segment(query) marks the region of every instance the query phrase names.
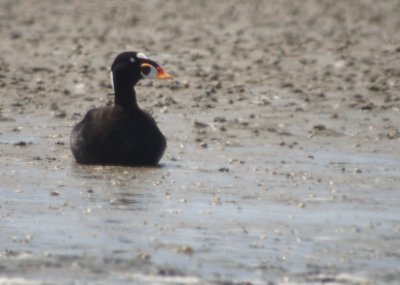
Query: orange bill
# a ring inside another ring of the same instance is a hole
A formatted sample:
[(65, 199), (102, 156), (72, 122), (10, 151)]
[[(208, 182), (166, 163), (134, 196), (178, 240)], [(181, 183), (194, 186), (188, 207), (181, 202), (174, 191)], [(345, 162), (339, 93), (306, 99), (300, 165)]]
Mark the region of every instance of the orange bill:
[(173, 78), (170, 74), (166, 72), (159, 66), (155, 69), (157, 69), (157, 73), (156, 78), (159, 79), (171, 79)]

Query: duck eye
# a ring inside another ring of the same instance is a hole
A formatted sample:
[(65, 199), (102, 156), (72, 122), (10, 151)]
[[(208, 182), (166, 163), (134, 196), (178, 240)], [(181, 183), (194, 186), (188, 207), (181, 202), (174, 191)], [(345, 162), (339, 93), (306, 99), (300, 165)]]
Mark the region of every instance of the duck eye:
[(133, 64), (135, 61), (136, 60), (132, 57), (131, 56), (130, 60)]
[(145, 67), (144, 65), (141, 69), (142, 74), (147, 76), (147, 74), (148, 76), (151, 70), (151, 67), (147, 65)]
[(156, 78), (157, 74), (157, 69), (152, 65), (148, 63), (143, 63), (140, 68), (140, 71), (143, 78)]

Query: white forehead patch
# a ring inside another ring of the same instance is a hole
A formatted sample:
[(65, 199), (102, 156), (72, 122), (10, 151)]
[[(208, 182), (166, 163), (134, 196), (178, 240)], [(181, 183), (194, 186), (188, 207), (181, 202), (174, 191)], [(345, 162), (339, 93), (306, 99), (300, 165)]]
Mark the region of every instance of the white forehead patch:
[(136, 54), (136, 57), (139, 58), (144, 59), (148, 59), (148, 57), (144, 54), (139, 52), (139, 53)]

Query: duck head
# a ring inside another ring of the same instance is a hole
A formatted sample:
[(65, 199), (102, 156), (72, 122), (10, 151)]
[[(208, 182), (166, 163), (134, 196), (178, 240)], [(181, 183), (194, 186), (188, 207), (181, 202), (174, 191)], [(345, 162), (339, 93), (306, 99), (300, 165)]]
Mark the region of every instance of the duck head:
[(139, 80), (147, 78), (164, 79), (170, 79), (173, 77), (164, 70), (159, 64), (149, 58), (144, 54), (140, 52), (135, 52), (124, 52), (119, 54), (115, 59), (111, 67), (111, 81), (114, 87), (116, 81), (119, 83), (130, 84), (128, 85), (134, 86)]

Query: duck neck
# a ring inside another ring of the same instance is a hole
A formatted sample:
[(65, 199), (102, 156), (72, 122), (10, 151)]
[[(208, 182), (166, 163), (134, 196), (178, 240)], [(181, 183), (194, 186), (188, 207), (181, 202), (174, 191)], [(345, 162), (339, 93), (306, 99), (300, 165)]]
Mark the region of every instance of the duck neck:
[(138, 108), (137, 102), (136, 99), (136, 94), (134, 88), (134, 87), (136, 83), (135, 81), (132, 85), (132, 81), (127, 79), (123, 77), (118, 76), (118, 74), (114, 74), (113, 77), (114, 91), (115, 93), (114, 104), (119, 106), (123, 108), (124, 109), (133, 109)]

